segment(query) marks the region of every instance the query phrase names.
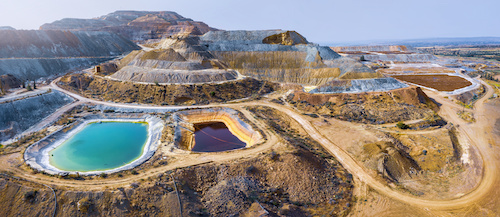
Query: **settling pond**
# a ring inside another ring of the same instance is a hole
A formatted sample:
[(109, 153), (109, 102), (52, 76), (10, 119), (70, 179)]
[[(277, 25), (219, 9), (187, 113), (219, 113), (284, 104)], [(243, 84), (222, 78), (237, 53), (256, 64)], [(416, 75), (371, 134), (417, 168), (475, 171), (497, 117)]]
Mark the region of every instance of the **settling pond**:
[(53, 166), (61, 170), (86, 172), (91, 171), (102, 171), (124, 166), (139, 158), (143, 153), (146, 142), (148, 138), (148, 124), (137, 122), (99, 122), (95, 123), (90, 123), (81, 130), (57, 147), (49, 152), (49, 163)]
[(207, 122), (209, 123), (197, 124), (195, 126), (195, 132), (194, 134), (195, 144), (191, 151), (200, 152), (217, 152), (238, 149), (246, 147), (246, 143), (243, 142), (230, 132), (224, 123), (220, 122)]

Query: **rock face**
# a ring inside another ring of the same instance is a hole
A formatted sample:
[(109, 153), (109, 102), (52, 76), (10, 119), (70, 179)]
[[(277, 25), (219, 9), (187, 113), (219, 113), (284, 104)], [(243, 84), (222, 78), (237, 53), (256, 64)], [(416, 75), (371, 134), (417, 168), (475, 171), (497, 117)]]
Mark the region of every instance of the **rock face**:
[(105, 32), (74, 32), (54, 30), (47, 31), (39, 30), (6, 30), (0, 32), (0, 71), (0, 75), (10, 74), (19, 79), (24, 80), (28, 79), (32, 80), (53, 75), (61, 74), (71, 70), (88, 67), (108, 60), (124, 53), (139, 49), (137, 45), (123, 37), (113, 33)]
[(289, 31), (281, 33), (274, 35), (269, 36), (265, 38), (264, 38), (262, 42), (266, 44), (276, 44), (289, 45), (304, 44), (308, 44), (307, 40), (302, 36), (296, 32), (294, 31)]
[(0, 103), (0, 141), (4, 141), (36, 124), (51, 114), (59, 108), (73, 101), (73, 99), (62, 93), (57, 91), (51, 91), (51, 92), (22, 99), (9, 102)]
[(184, 17), (174, 12), (168, 11), (153, 12), (151, 11), (117, 11), (107, 15), (92, 19), (81, 19), (67, 18), (43, 25), (39, 29), (46, 30), (98, 31), (107, 31), (120, 34), (129, 39), (141, 41), (151, 39), (159, 39), (166, 36), (181, 34), (185, 34), (200, 35), (215, 29), (202, 22), (195, 21)]

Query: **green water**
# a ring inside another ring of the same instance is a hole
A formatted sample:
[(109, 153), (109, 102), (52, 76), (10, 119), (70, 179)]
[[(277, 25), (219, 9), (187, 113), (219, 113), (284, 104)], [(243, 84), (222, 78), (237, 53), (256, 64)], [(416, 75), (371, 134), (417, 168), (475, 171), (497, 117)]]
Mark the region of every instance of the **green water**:
[(147, 140), (148, 133), (147, 131), (148, 125), (145, 123), (119, 122), (104, 122), (100, 123), (91, 123), (55, 149), (49, 152), (49, 160), (50, 164), (59, 169), (66, 171), (82, 171), (80, 172), (107, 170), (119, 167), (129, 163), (136, 159), (142, 155), (144, 146)]

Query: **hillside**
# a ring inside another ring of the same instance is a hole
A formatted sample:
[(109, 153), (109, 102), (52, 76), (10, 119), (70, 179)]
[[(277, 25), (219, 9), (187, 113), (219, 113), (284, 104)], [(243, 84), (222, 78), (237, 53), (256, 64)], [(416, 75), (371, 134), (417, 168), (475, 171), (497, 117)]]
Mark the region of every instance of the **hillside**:
[(157, 12), (149, 11), (117, 11), (100, 17), (89, 19), (85, 19), (67, 18), (50, 23), (45, 24), (40, 27), (41, 30), (60, 30), (83, 31), (107, 31), (119, 34), (130, 40), (137, 40), (139, 41), (151, 39), (161, 39), (162, 37), (179, 34), (187, 34), (200, 35), (212, 30), (217, 29), (210, 27), (205, 23), (186, 18), (174, 12), (168, 11), (161, 11)]
[(122, 36), (108, 32), (75, 32), (55, 30), (5, 30), (0, 32), (0, 71), (0, 75), (10, 74), (21, 80), (31, 79), (30, 80), (61, 74), (69, 71), (91, 66), (139, 48), (137, 45)]

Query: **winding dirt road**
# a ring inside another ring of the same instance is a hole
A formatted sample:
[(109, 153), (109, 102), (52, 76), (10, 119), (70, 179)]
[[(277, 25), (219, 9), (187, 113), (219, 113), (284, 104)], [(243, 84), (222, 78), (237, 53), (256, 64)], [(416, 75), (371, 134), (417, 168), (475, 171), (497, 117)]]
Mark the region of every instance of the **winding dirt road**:
[[(491, 153), (488, 143), (489, 139), (485, 133), (486, 125), (483, 102), (493, 94), (493, 89), (486, 84), (487, 92), (481, 99), (477, 100), (474, 110), (478, 122), (471, 124), (467, 123), (458, 117), (455, 111), (457, 105), (452, 105), (449, 101), (438, 94), (427, 93), (442, 105), (440, 115), (447, 120), (459, 126), (458, 131), (467, 137), (470, 143), (478, 149), (483, 160), (484, 170), (481, 182), (474, 190), (458, 198), (443, 200), (430, 200), (408, 195), (389, 187), (372, 176), (351, 156), (344, 150), (326, 138), (306, 119), (294, 110), (284, 106), (261, 101), (220, 105), (192, 106), (162, 106), (136, 105), (98, 101), (81, 96), (58, 87), (55, 80), (50, 87), (65, 93), (79, 101), (71, 105), (75, 106), (78, 103), (90, 103), (122, 108), (147, 109), (168, 109), (201, 108), (219, 106), (238, 108), (245, 106), (266, 106), (279, 110), (297, 121), (312, 138), (318, 142), (336, 158), (356, 178), (381, 194), (410, 205), (420, 207), (426, 210), (447, 211), (460, 209), (467, 205), (484, 198), (487, 193), (491, 191), (497, 181), (498, 172), (494, 157)], [(266, 151), (279, 143), (279, 137), (269, 132), (268, 141), (262, 145), (239, 151), (210, 155), (203, 155), (164, 166), (148, 170), (139, 177), (133, 176), (115, 180), (93, 180), (82, 182), (70, 180), (56, 180), (46, 177), (35, 179), (20, 168), (9, 168), (16, 174), (26, 179), (44, 183), (73, 187), (89, 186), (101, 187), (107, 185), (126, 185), (141, 178), (157, 175), (167, 170), (215, 161), (223, 161), (251, 156)], [(244, 112), (245, 116), (255, 123), (260, 123), (248, 112)], [(58, 118), (54, 115), (49, 118)], [(264, 130), (264, 126), (258, 126)]]

